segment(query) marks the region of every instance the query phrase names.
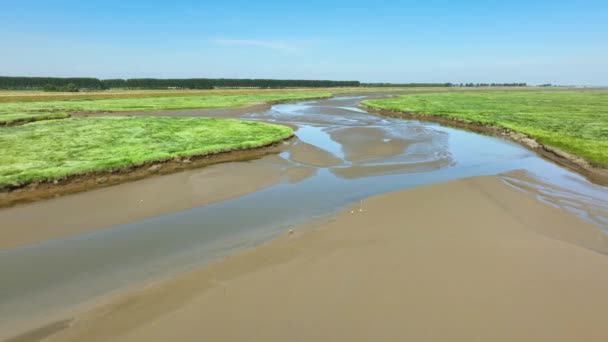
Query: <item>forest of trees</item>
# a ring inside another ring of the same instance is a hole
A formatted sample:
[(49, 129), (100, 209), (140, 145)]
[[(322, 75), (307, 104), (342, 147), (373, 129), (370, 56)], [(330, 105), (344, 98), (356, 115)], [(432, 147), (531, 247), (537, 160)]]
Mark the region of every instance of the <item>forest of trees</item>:
[(102, 80), (95, 78), (64, 78), (42, 77), (0, 77), (0, 89), (13, 90), (75, 91), (84, 90), (101, 90), (113, 88), (142, 89), (202, 89), (225, 88), (284, 88), (307, 87), (424, 87), (518, 87), (528, 86), (526, 83), (462, 83), (458, 84), (448, 83), (361, 83), (357, 81), (305, 80), (248, 79), (215, 79), (203, 78), (181, 79), (159, 79), (149, 78), (127, 79), (112, 79)]
[(279, 88), (302, 87), (357, 87), (361, 84), (357, 81), (341, 81), (319, 80), (284, 80), (262, 79), (208, 79), (204, 78), (188, 79), (155, 79), (147, 78), (145, 79), (126, 79), (104, 80), (103, 83), (109, 88), (124, 88), (157, 89), (175, 88), (198, 89), (227, 88)]
[(44, 89), (45, 87), (49, 90), (54, 89), (62, 89), (72, 85), (77, 89), (104, 89), (102, 81), (95, 78), (64, 78), (42, 77), (4, 77), (0, 76), (0, 89), (17, 90), (40, 89)]
[(154, 79), (150, 78), (134, 79), (115, 79), (101, 80), (94, 78), (59, 78), (37, 77), (0, 77), (0, 89), (20, 90), (39, 89), (50, 91), (64, 91), (68, 89), (99, 90), (114, 88), (147, 89), (167, 89), (171, 88), (186, 89), (238, 88), (280, 88), (303, 87), (359, 87), (361, 82), (355, 81), (306, 80), (283, 80), (261, 79), (209, 79), (205, 78), (187, 79)]

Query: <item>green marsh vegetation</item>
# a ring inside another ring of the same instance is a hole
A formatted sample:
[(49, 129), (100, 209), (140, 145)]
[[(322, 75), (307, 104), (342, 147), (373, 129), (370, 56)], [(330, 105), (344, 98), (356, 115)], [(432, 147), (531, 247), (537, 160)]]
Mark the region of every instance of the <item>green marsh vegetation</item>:
[(265, 92), (226, 94), (207, 94), (195, 96), (168, 96), (113, 98), (97, 99), (70, 97), (63, 99), (56, 96), (52, 100), (34, 101), (0, 101), (0, 125), (10, 124), (14, 122), (64, 118), (71, 112), (117, 112), (140, 111), (195, 109), (227, 108), (240, 107), (257, 103), (299, 100), (332, 96), (332, 92), (291, 91), (293, 92), (285, 92), (269, 93)]
[[(0, 91), (0, 126), (9, 125), (41, 120), (67, 118), (73, 112), (116, 112), (197, 109), (230, 108), (241, 107), (257, 103), (290, 101), (329, 97), (336, 94), (347, 93), (361, 93), (378, 91), (373, 88), (335, 88), (333, 89), (239, 89), (205, 90), (129, 90), (71, 93), (52, 93), (37, 91)], [(450, 88), (408, 88), (407, 92), (418, 91), (445, 91)], [(390, 90), (400, 90), (398, 87)]]
[(177, 157), (183, 157), (259, 147), (287, 138), (294, 133), (288, 127), (263, 123), (231, 119), (204, 118), (150, 117), (106, 117), (102, 118), (79, 118), (60, 120), (41, 121), (18, 126), (0, 128), (0, 145), (2, 149), (0, 156), (0, 190), (37, 181), (47, 181), (71, 175), (142, 165), (147, 162), (168, 160)]
[(525, 134), (546, 145), (552, 146), (581, 157), (597, 166), (608, 167), (608, 90), (526, 91), (501, 91), (449, 92), (427, 94), (417, 94), (365, 101), (364, 104), (372, 108), (404, 112), (415, 114), (446, 117), (467, 122), (497, 126)]

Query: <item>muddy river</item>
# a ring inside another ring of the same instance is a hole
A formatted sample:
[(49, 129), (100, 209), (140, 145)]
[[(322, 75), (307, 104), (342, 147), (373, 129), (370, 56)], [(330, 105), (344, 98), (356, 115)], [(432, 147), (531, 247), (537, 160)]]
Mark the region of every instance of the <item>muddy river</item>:
[[(9, 243), (0, 247), (0, 328), (26, 320), (42, 319), (51, 313), (71, 307), (116, 290), (190, 269), (235, 251), (262, 243), (300, 223), (314, 219), (323, 219), (351, 204), (365, 206), (365, 198), (371, 195), (465, 177), (500, 174), (505, 182), (524, 191), (530, 192), (546, 203), (569, 210), (604, 231), (608, 230), (608, 191), (603, 187), (592, 184), (582, 177), (541, 158), (523, 147), (505, 140), (424, 122), (385, 118), (370, 114), (356, 106), (365, 96), (343, 96), (330, 99), (275, 105), (268, 109), (251, 113), (220, 113), (246, 119), (282, 123), (295, 127), (297, 138), (285, 143), (281, 153), (246, 162), (230, 163), (153, 178), (35, 203), (0, 210), (0, 224)], [(209, 115), (214, 113), (203, 111), (165, 112), (169, 115)]]

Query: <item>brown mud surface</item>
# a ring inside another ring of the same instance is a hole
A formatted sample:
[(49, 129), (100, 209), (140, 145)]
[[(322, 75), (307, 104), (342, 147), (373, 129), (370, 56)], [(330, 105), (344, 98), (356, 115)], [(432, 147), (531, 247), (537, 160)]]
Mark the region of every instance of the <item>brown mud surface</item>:
[(346, 160), (354, 162), (386, 157), (401, 154), (407, 148), (410, 143), (408, 140), (394, 137), (387, 140), (387, 134), (383, 129), (372, 127), (348, 127), (335, 130), (330, 133), (331, 138), (342, 145)]
[[(56, 184), (40, 185), (35, 189), (23, 193), (24, 200), (18, 197), (19, 189), (9, 193), (0, 193), (0, 203), (20, 203), (11, 207), (3, 208), (0, 212), (0, 249), (11, 248), (79, 234), (210, 204), (237, 197), (283, 182), (292, 184), (300, 182), (314, 175), (317, 167), (338, 165), (339, 160), (328, 152), (294, 138), (263, 149), (232, 152), (217, 160), (192, 159), (188, 162), (177, 160), (145, 167), (135, 172), (90, 175), (82, 179), (68, 182), (63, 186)], [(287, 150), (291, 153), (289, 160), (279, 157), (276, 153)], [(32, 199), (52, 198), (51, 200), (32, 202)], [(153, 172), (149, 169), (159, 167)]]
[(71, 322), (70, 320), (61, 320), (63, 321), (58, 321), (27, 332), (4, 340), (4, 342), (33, 342), (44, 341), (45, 338), (51, 335), (67, 328), (70, 326)]
[(356, 179), (363, 176), (367, 177), (384, 175), (403, 174), (410, 174), (422, 172), (428, 172), (436, 170), (446, 166), (450, 163), (446, 161), (438, 160), (427, 163), (416, 163), (411, 165), (403, 164), (371, 165), (352, 165), (347, 167), (331, 169), (330, 172), (340, 178), (347, 179)]
[(389, 117), (434, 122), (479, 133), (509, 138), (511, 140), (534, 151), (543, 157), (548, 159), (562, 166), (581, 174), (594, 183), (602, 185), (608, 185), (608, 169), (595, 166), (591, 164), (582, 158), (563, 151), (557, 148), (542, 144), (534, 139), (523, 134), (515, 132), (505, 128), (460, 120), (441, 116), (428, 115), (377, 109), (360, 104), (360, 106), (371, 113)]
[(50, 330), (45, 341), (165, 341), (177, 338), (181, 341), (294, 341), (390, 341), (401, 340), (424, 341), (607, 341), (608, 331), (605, 320), (608, 303), (608, 240), (595, 227), (564, 211), (542, 203), (530, 194), (514, 189), (498, 177), (483, 176), (448, 182), (371, 197), (331, 219), (301, 227), (265, 245), (227, 258), (212, 265), (139, 290), (128, 292), (100, 302), (94, 309), (75, 315), (71, 325), (60, 331)]
[(330, 169), (332, 173), (340, 178), (349, 179), (381, 175), (398, 174), (407, 174), (434, 171), (452, 164), (448, 151), (447, 137), (438, 132), (416, 127), (402, 128), (400, 133), (406, 132), (407, 139), (392, 135), (390, 131), (376, 127), (347, 127), (330, 131), (329, 136), (335, 141), (341, 144), (344, 155), (344, 159), (348, 164), (343, 167)]
[[(586, 220), (595, 224), (600, 227), (604, 226), (608, 227), (608, 220), (606, 220), (608, 209), (605, 199), (598, 198), (591, 194), (576, 193), (575, 191), (569, 191), (556, 185), (542, 180), (523, 170), (517, 170), (504, 173), (502, 179), (508, 184), (520, 190), (525, 192), (546, 203), (562, 209), (566, 209), (571, 212), (578, 213)], [(591, 242), (585, 240), (584, 236), (570, 238), (571, 241), (579, 241), (585, 244), (588, 249), (596, 249)], [(573, 229), (570, 233), (583, 233)], [(608, 254), (608, 251), (603, 250), (600, 252)], [(605, 238), (598, 237), (599, 241)], [(608, 233), (607, 229), (604, 233)]]
[(11, 248), (88, 232), (99, 229), (141, 220), (160, 215), (206, 205), (236, 197), (286, 181), (292, 183), (301, 181), (311, 176), (314, 170), (302, 167), (289, 167), (282, 160), (271, 155), (253, 162), (228, 163), (161, 176), (147, 178), (114, 186), (74, 194), (47, 201), (35, 202), (4, 209), (1, 216), (0, 249)]
[(313, 145), (301, 141), (297, 141), (290, 150), (290, 159), (299, 163), (316, 167), (329, 167), (342, 165), (343, 161), (331, 153)]

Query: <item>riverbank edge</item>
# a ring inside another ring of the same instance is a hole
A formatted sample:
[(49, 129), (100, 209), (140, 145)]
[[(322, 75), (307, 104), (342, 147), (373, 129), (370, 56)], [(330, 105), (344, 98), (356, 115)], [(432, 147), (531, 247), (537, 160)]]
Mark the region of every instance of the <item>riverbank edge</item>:
[(178, 157), (165, 160), (150, 161), (139, 165), (72, 175), (55, 180), (28, 183), (9, 190), (0, 192), (0, 208), (52, 198), (85, 191), (106, 187), (159, 175), (164, 175), (192, 169), (199, 168), (221, 163), (243, 161), (257, 159), (266, 155), (280, 152), (283, 148), (284, 144), (296, 135), (292, 132), (288, 137), (257, 147), (246, 149), (241, 149), (196, 155), (182, 158)]
[(541, 156), (559, 165), (567, 168), (580, 174), (592, 182), (601, 185), (608, 185), (608, 168), (596, 167), (586, 160), (573, 154), (564, 151), (558, 148), (542, 144), (532, 137), (526, 135), (503, 127), (467, 121), (449, 117), (430, 114), (421, 114), (376, 108), (360, 102), (359, 106), (367, 111), (371, 114), (395, 118), (432, 122), (456, 128), (463, 129), (492, 136), (504, 137), (525, 147), (535, 152)]

